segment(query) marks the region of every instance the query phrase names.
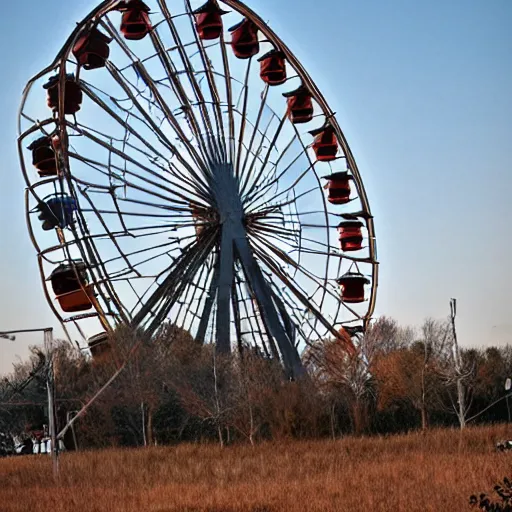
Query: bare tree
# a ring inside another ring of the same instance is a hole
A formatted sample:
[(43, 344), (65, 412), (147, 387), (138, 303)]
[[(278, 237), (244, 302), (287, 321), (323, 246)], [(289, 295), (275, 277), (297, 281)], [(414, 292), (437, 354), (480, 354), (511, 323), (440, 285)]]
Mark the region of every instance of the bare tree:
[[(444, 363), (440, 365), (440, 372), (443, 379), (447, 386), (446, 393), (450, 401), (451, 410), (455, 412), (461, 429), (465, 428), (472, 402), (471, 388), (470, 383), (474, 380), (476, 369), (474, 361), (464, 360), (459, 347), (456, 329), (457, 304), (456, 299), (451, 299), (450, 304), (450, 316), (449, 325), (451, 330), (450, 334), (447, 338), (447, 344), (448, 348)], [(455, 388), (456, 400), (452, 396), (451, 388)]]
[(233, 406), (230, 416), (230, 424), (253, 445), (263, 426), (271, 422), (272, 405), (275, 401), (275, 395), (283, 380), (283, 372), (279, 361), (264, 357), (254, 349), (247, 346), (241, 355), (233, 357), (233, 372), (234, 382), (231, 399)]
[(347, 333), (342, 331), (337, 338), (324, 340), (318, 342), (308, 348), (304, 355), (304, 363), (309, 370), (318, 387), (328, 393), (341, 394), (344, 398), (351, 413), (354, 432), (358, 434), (362, 433), (367, 426), (368, 421), (367, 414), (367, 398), (371, 393), (371, 386), (372, 376), (369, 369), (373, 358), (377, 352), (375, 345), (380, 337), (369, 334), (356, 336), (353, 341)]

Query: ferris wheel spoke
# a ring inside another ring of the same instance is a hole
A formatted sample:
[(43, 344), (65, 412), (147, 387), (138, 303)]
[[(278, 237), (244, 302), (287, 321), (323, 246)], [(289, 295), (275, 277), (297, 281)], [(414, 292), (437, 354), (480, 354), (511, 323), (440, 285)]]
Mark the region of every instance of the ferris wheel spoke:
[[(287, 173), (298, 161), (304, 155), (302, 150), (295, 159), (282, 170), (279, 174), (274, 176), (274, 178), (270, 179), (268, 173), (259, 183), (259, 180), (255, 180), (252, 190), (244, 195), (244, 204), (247, 209), (250, 209), (252, 205), (265, 196), (270, 190), (274, 186), (278, 185), (280, 181)], [(277, 160), (273, 165), (274, 173), (277, 171), (282, 160), (297, 139), (297, 135), (294, 135), (290, 142), (285, 147), (281, 152)]]
[[(285, 194), (285, 191), (281, 192), (271, 199), (267, 200), (267, 201), (258, 207), (262, 210), (258, 210), (254, 207), (246, 213), (249, 215), (260, 214), (269, 212), (270, 213), (277, 211), (287, 206), (291, 205), (295, 203), (299, 200), (314, 192), (318, 192), (318, 188), (317, 186), (307, 190), (296, 196), (291, 199), (286, 200), (286, 197), (284, 202), (275, 204), (275, 203), (270, 202), (280, 196)], [(288, 193), (292, 190), (286, 190), (286, 193)]]
[(256, 220), (252, 222), (251, 221), (250, 232), (260, 233), (260, 235), (267, 234), (271, 234), (275, 235), (275, 237), (284, 241), (287, 240), (296, 240), (296, 239), (300, 232), (300, 230), (295, 230), (283, 227), (282, 225), (273, 225)]
[[(201, 303), (201, 298), (207, 291), (205, 287), (200, 285), (199, 283), (207, 283), (213, 276), (214, 270), (206, 261), (201, 268), (201, 272), (197, 278), (195, 283), (190, 283), (189, 287), (184, 298), (181, 302), (180, 309), (175, 317), (179, 320), (182, 309), (183, 311), (183, 319), (182, 326), (187, 332), (192, 333), (193, 331), (194, 323), (201, 319), (200, 311)], [(187, 318), (189, 319), (187, 324)]]
[[(156, 102), (162, 110), (170, 124), (174, 129), (176, 133), (181, 140), (187, 140), (186, 136), (174, 115), (171, 109), (158, 90), (155, 86), (148, 71), (139, 62), (136, 66), (143, 80), (151, 91)], [(195, 163), (197, 165), (203, 170), (206, 176), (208, 176), (208, 168), (204, 160), (200, 156), (192, 144), (187, 144), (185, 147), (187, 151)]]
[[(308, 153), (307, 148), (304, 144), (301, 138), (299, 137), (303, 150), (308, 160), (309, 165), (313, 172), (316, 179), (317, 185), (321, 191), (321, 184), (320, 179), (316, 171), (315, 164)], [(324, 208), (324, 217), (327, 224), (329, 224), (329, 217), (327, 213), (327, 209), (326, 198), (322, 193), (322, 201)], [(330, 260), (330, 256), (327, 256), (325, 267), (325, 275), (324, 279), (327, 283), (329, 275)], [(330, 237), (330, 231), (328, 228), (326, 232), (327, 238), (327, 245), (329, 248), (331, 244)], [(322, 301), (322, 306), (326, 295), (326, 287), (324, 290)], [(299, 135), (298, 129), (294, 123), (293, 126), (296, 134)], [(346, 153), (344, 148), (349, 146), (344, 144), (342, 147), (344, 154)], [(303, 239), (301, 238), (301, 244)]]
[[(326, 294), (337, 300), (340, 299), (338, 295), (325, 286), (325, 279), (307, 270), (301, 265), (300, 265), (288, 254), (269, 242), (261, 238), (256, 236), (260, 242), (267, 250), (257, 249), (259, 255), (265, 255), (265, 261), (273, 261), (273, 266), (271, 270), (280, 268), (275, 259), (276, 257), (285, 264), (292, 267), (317, 286), (318, 286), (325, 290)], [(354, 310), (344, 303), (345, 308), (358, 317), (359, 316)]]
[[(190, 198), (170, 188), (136, 174), (128, 170), (123, 169), (123, 173), (132, 175), (144, 182), (171, 195), (179, 197), (181, 199), (173, 199), (161, 193), (136, 184), (124, 178), (116, 178), (123, 183), (123, 185), (153, 197), (161, 199), (166, 203), (170, 203), (174, 205), (165, 207), (173, 211), (180, 211), (187, 212), (191, 210), (187, 207), (190, 205)], [(113, 186), (100, 185), (85, 181), (73, 176), (72, 180), (83, 184), (87, 186), (105, 190), (111, 190)], [(138, 163), (129, 156), (126, 160), (140, 168), (142, 164)], [(107, 165), (92, 161), (87, 162), (87, 159), (83, 159), (87, 163), (103, 167), (108, 167)], [(82, 160), (82, 158), (78, 156), (77, 159)], [(151, 173), (152, 171), (146, 168)]]
[[(158, 210), (165, 210), (169, 212), (190, 212), (189, 208), (179, 206), (186, 203), (179, 201), (175, 201), (172, 206), (145, 201), (132, 199), (128, 198), (116, 197), (115, 191), (120, 188), (129, 187), (132, 189), (147, 193), (149, 195), (154, 196), (154, 193), (145, 188), (136, 186), (130, 182), (123, 181), (123, 185), (102, 185), (83, 180), (75, 176), (71, 177), (72, 182), (91, 190), (95, 194), (104, 196), (108, 195), (112, 200), (115, 211), (110, 211), (103, 209), (101, 213), (112, 213), (121, 216), (121, 212), (117, 201), (120, 200), (136, 204), (145, 205)], [(165, 217), (170, 215), (158, 214), (149, 214), (148, 212), (147, 217)], [(139, 215), (136, 213), (126, 212), (125, 215)]]
[(180, 296), (186, 288), (208, 256), (212, 249), (215, 238), (215, 235), (209, 238), (209, 243), (205, 243), (192, 257), (191, 261), (187, 263), (180, 279), (175, 288), (167, 288), (167, 294), (165, 295), (158, 312), (153, 319), (150, 325), (146, 327), (146, 331), (151, 334), (156, 332), (178, 300)]
[[(81, 88), (90, 99), (104, 111), (109, 114), (112, 119), (132, 136), (134, 137), (147, 148), (157, 157), (161, 157), (164, 161), (168, 159), (164, 154), (159, 151), (143, 137), (128, 122), (130, 117), (142, 123), (146, 123), (143, 119), (121, 105), (121, 101), (114, 98), (110, 98), (119, 110), (121, 110), (126, 113), (127, 119), (121, 118), (106, 102), (102, 100), (100, 96), (94, 92), (95, 89), (104, 95), (106, 94), (102, 91), (82, 80), (81, 81)], [(85, 126), (77, 122), (77, 126), (81, 126), (97, 133), (101, 133), (105, 139), (112, 139), (112, 137)]]
[[(142, 116), (145, 121), (145, 125), (152, 130), (158, 137), (161, 143), (165, 145), (174, 157), (187, 169), (191, 176), (194, 176), (199, 183), (207, 190), (207, 185), (203, 180), (208, 177), (208, 172), (203, 163), (198, 164), (203, 175), (202, 179), (194, 168), (181, 153), (181, 152), (169, 139), (158, 124), (153, 120), (152, 116), (147, 113), (131, 90), (134, 86), (127, 81), (117, 70), (111, 63), (107, 63), (107, 68), (115, 80), (122, 88), (125, 93)], [(187, 151), (193, 160), (191, 151), (187, 144)], [(180, 130), (182, 136), (182, 140), (188, 140)], [(134, 66), (137, 70), (140, 66), (134, 62)], [(172, 124), (168, 125), (173, 128)], [(171, 119), (174, 119), (173, 114)]]
[(216, 297), (220, 272), (220, 255), (217, 253), (214, 265), (214, 271), (207, 294), (196, 337), (197, 341), (201, 343), (204, 343), (207, 331), (211, 317)]
[[(254, 189), (254, 188), (261, 178), (269, 161), (272, 153), (275, 149), (276, 144), (281, 132), (287, 118), (286, 113), (282, 118), (271, 143), (269, 144), (267, 153), (264, 159), (261, 160), (261, 166), (259, 172), (252, 181), (252, 185), (246, 193), (244, 188), (241, 192), (242, 195), (250, 194)], [(260, 155), (263, 150), (265, 140), (269, 129), (273, 121), (272, 117), (267, 126), (260, 142), (260, 144), (256, 151), (254, 151), (254, 155), (252, 163), (247, 173), (246, 188), (249, 184), (249, 178), (253, 173), (256, 163), (260, 159)]]
[[(204, 130), (200, 127), (190, 100), (177, 76), (177, 71), (168, 55), (156, 30), (151, 33), (151, 38), (156, 50), (158, 51), (160, 60), (165, 70), (170, 81), (174, 86), (178, 96), (182, 104), (182, 108), (189, 122), (193, 132), (201, 150), (204, 162), (211, 162), (212, 158), (219, 159), (218, 153), (220, 149), (216, 144), (215, 137), (213, 137), (213, 129), (206, 107), (204, 98), (195, 78), (195, 73), (188, 58), (179, 38), (178, 39), (178, 51), (182, 59), (185, 69), (187, 75), (194, 91), (195, 97), (200, 107)], [(206, 142), (203, 137), (203, 132), (206, 132)], [(212, 137), (207, 137), (211, 133)]]
[[(186, 6), (189, 17), (190, 24), (201, 58), (202, 63), (209, 87), (214, 106), (215, 118), (219, 144), (222, 149), (222, 163), (227, 163), (227, 154), (229, 150), (227, 144), (224, 127), (223, 117), (221, 109), (221, 96), (218, 89), (212, 68), (204, 43), (198, 36), (194, 26), (192, 10), (189, 0), (186, 0)], [(227, 102), (229, 107), (230, 100), (228, 96)], [(165, 3), (159, 0), (160, 5)], [(167, 6), (163, 7), (168, 11)]]
[[(278, 198), (291, 192), (309, 175), (312, 168), (308, 167), (307, 169), (302, 172), (299, 176), (291, 185), (284, 189), (279, 192), (272, 197), (272, 201), (274, 201)], [(318, 187), (314, 187), (299, 196), (295, 199), (290, 202), (282, 203), (279, 207), (285, 206), (294, 202), (299, 198), (303, 197), (308, 194), (314, 192), (318, 192)], [(257, 213), (259, 207), (263, 206), (271, 202), (267, 200), (259, 205), (254, 206), (249, 210), (251, 213), (256, 211)]]
[[(282, 273), (277, 264), (268, 256), (260, 251), (257, 251), (258, 255), (273, 272), (274, 275), (282, 281), (282, 282), (307, 309), (316, 317), (326, 330), (336, 336), (338, 334), (330, 322), (324, 317), (316, 306), (310, 301), (305, 293), (298, 288), (295, 283), (288, 279), (286, 275)], [(353, 313), (356, 317), (361, 318), (354, 311)]]
[[(121, 150), (114, 147), (105, 142), (98, 137), (87, 130), (74, 125), (69, 126), (74, 129), (81, 135), (100, 146), (133, 165), (134, 166), (152, 176), (162, 180), (167, 184), (175, 184), (166, 180), (160, 175), (149, 167), (140, 162), (135, 158), (129, 155)], [(149, 183), (156, 187), (163, 189), (172, 194), (182, 197), (187, 197), (157, 182), (135, 175), (140, 179)], [(89, 164), (93, 164), (97, 166), (103, 167), (108, 169), (109, 165), (99, 162), (93, 160), (71, 152), (70, 155), (79, 160)], [(134, 175), (134, 173), (126, 169), (111, 165), (110, 166), (115, 168), (121, 172)]]
[(195, 295), (199, 291), (200, 294), (204, 294), (206, 290), (204, 285), (209, 281), (209, 275), (211, 271), (211, 267), (208, 263), (209, 255), (198, 265), (198, 270), (186, 284), (186, 287), (182, 293), (181, 298), (178, 302), (179, 308), (175, 315), (177, 324), (183, 313), (183, 320), (182, 325), (185, 325), (185, 321), (188, 316), (188, 314), (191, 310)]
[[(301, 250), (305, 254), (328, 256), (335, 258), (338, 258), (351, 261), (357, 263), (372, 263), (371, 258), (367, 257), (357, 257), (351, 256), (345, 253), (330, 251), (332, 252), (325, 251), (321, 251), (305, 248)], [(310, 241), (315, 242), (310, 239), (306, 239), (306, 241)]]
[[(87, 165), (112, 180), (114, 178), (126, 185), (128, 184), (122, 178), (123, 174), (130, 174), (140, 179), (139, 175), (129, 171), (126, 167), (120, 167), (111, 162), (111, 158), (106, 162), (101, 162), (84, 157), (76, 152), (75, 148), (71, 147), (72, 151), (68, 152), (69, 157), (77, 160)], [(195, 183), (187, 179), (183, 174), (179, 175), (173, 171), (171, 172), (164, 168), (154, 162), (151, 162), (155, 167), (176, 179), (181, 178), (183, 183), (180, 183), (180, 189), (190, 195), (194, 196), (198, 199), (208, 203), (209, 199), (200, 189), (195, 186)], [(176, 181), (172, 181), (147, 167), (142, 167), (138, 164), (134, 164), (141, 170), (146, 172), (151, 176), (163, 181), (165, 185), (157, 183), (156, 186), (170, 192), (173, 195), (177, 195), (174, 189), (169, 189), (169, 185), (176, 186)], [(128, 155), (123, 151), (118, 152), (112, 151), (112, 147), (109, 147), (109, 157), (113, 153), (124, 158), (124, 154), (128, 156), (123, 161), (132, 163), (137, 160)], [(112, 173), (112, 169), (121, 173), (117, 174)], [(86, 130), (83, 135), (87, 137)], [(189, 196), (180, 195), (181, 198)], [(184, 186), (188, 184), (191, 188)]]
[[(271, 337), (261, 324), (256, 313), (253, 306), (251, 313), (248, 304), (253, 305), (253, 294), (249, 295), (243, 291), (242, 284), (248, 286), (247, 282), (241, 279), (242, 270), (239, 268), (235, 275), (235, 280), (238, 302), (243, 306), (243, 311), (240, 315), (240, 334), (242, 337), (247, 336), (251, 337), (254, 349), (259, 347), (258, 340), (259, 339), (267, 357), (271, 357), (267, 347), (267, 342), (271, 349), (273, 356), (279, 359), (279, 355)], [(246, 325), (244, 326), (243, 321)]]
[(252, 56), (248, 61), (245, 77), (244, 84), (241, 93), (244, 97), (243, 101), (242, 110), (240, 114), (240, 128), (238, 138), (238, 147), (236, 157), (235, 174), (238, 180), (240, 180), (240, 174), (241, 170), (240, 167), (242, 155), (243, 142), (247, 123), (247, 111), (249, 95), (249, 80), (252, 61)]
[(289, 316), (292, 323), (292, 327), (295, 333), (295, 347), (298, 348), (302, 342), (308, 344), (309, 341), (304, 332), (302, 328), (303, 320), (303, 315), (299, 314), (302, 313), (303, 309), (299, 308), (297, 304), (293, 301), (285, 297), (280, 291), (277, 286), (273, 285), (273, 290), (276, 295), (281, 302), (283, 307), (287, 311)]
[(264, 90), (261, 96), (261, 100), (259, 109), (257, 117), (253, 127), (251, 136), (249, 144), (246, 148), (246, 152), (242, 169), (238, 170), (237, 174), (240, 178), (242, 185), (240, 189), (240, 195), (243, 197), (247, 183), (249, 177), (245, 171), (249, 158), (252, 153), (252, 149), (254, 145), (257, 136), (259, 132), (259, 127), (263, 114), (266, 104), (269, 91), (268, 85), (266, 85)]
[[(290, 252), (282, 250), (267, 240), (264, 240), (261, 236), (255, 235), (255, 237), (259, 239), (260, 243), (272, 254), (278, 257), (281, 261), (287, 265), (292, 267), (299, 272), (309, 279), (310, 279), (317, 285), (323, 286), (326, 280), (324, 276), (317, 275), (312, 272), (308, 271), (298, 262), (293, 259)], [(337, 298), (336, 294), (332, 296)]]
[[(136, 59), (124, 41), (117, 32), (111, 21), (107, 17), (107, 22), (102, 24), (109, 34), (117, 43), (132, 61), (132, 66), (138, 76), (140, 76), (156, 100), (156, 104), (162, 111), (170, 125), (181, 140), (187, 140), (172, 112), (155, 87), (148, 71), (142, 61)], [(161, 62), (166, 70), (169, 80), (173, 84), (176, 97), (181, 104), (185, 104), (190, 103), (188, 97), (184, 92), (176, 74), (172, 70), (172, 65), (169, 61), (167, 53), (162, 45), (158, 43), (157, 29), (151, 31), (150, 36), (158, 56)], [(198, 155), (192, 146), (185, 146), (188, 152), (193, 160), (206, 171), (206, 167), (204, 167), (204, 160), (200, 159)], [(192, 109), (185, 109), (187, 115), (193, 126), (197, 127), (197, 123)], [(196, 138), (201, 150), (205, 149), (200, 145), (202, 141), (198, 130), (196, 130)], [(118, 78), (122, 77), (124, 81), (128, 82), (122, 73), (118, 73)], [(138, 109), (145, 114), (144, 109)], [(203, 153), (203, 159), (207, 156)], [(131, 84), (132, 88), (138, 89)], [(171, 68), (167, 67), (170, 63)]]
[[(194, 42), (198, 49), (210, 89), (214, 110), (217, 135), (211, 142), (216, 146), (219, 158), (217, 157), (216, 161), (221, 162), (226, 162), (226, 149), (224, 143), (225, 139), (222, 120), (222, 115), (220, 109), (220, 97), (218, 94), (215, 81), (211, 72), (211, 67), (207, 62), (205, 46), (202, 41), (198, 38), (193, 26), (190, 9), (188, 9), (187, 16), (191, 23), (192, 31), (194, 35)], [(196, 72), (190, 58), (185, 49), (186, 45), (183, 44), (181, 38), (168, 9), (165, 3), (159, 0), (159, 4), (165, 16), (173, 38), (178, 44), (178, 51), (193, 89), (204, 118), (207, 123), (207, 127), (208, 133), (214, 134), (213, 128), (208, 111), (206, 107), (207, 103), (200, 86), (196, 79)]]
[[(177, 240), (170, 240), (172, 241), (149, 247), (126, 253), (124, 255), (128, 258), (139, 255), (149, 252), (164, 248), (167, 249), (153, 258), (157, 258), (169, 253), (169, 247), (177, 244)], [(117, 257), (112, 257), (104, 261), (105, 265), (119, 261), (123, 256), (115, 256)], [(145, 260), (133, 265), (133, 267), (142, 265), (149, 260)], [(139, 279), (143, 276), (138, 275)], [(132, 266), (131, 262), (129, 266)]]
[(282, 250), (270, 242), (268, 237), (264, 238), (259, 234), (253, 234), (252, 239), (253, 243), (258, 242), (258, 250), (264, 252), (269, 257), (275, 260), (276, 257), (288, 266), (289, 266), (302, 273), (307, 278), (313, 281), (317, 285), (322, 284), (323, 278), (305, 270), (301, 265), (290, 256), (288, 251)]
[(233, 106), (233, 93), (231, 79), (231, 75), (224, 34), (221, 32), (220, 39), (220, 45), (222, 56), (222, 60), (224, 68), (224, 73), (226, 92), (226, 98), (228, 110), (229, 134), (229, 144), (230, 162), (233, 166), (236, 162), (235, 147), (235, 124)]
[[(166, 234), (175, 231), (174, 225), (169, 230), (169, 226), (155, 225), (157, 226), (151, 226), (135, 228), (130, 229), (133, 231), (139, 231), (153, 229), (158, 229), (160, 230), (148, 233), (137, 234), (137, 238)], [(71, 247), (77, 244), (77, 240), (73, 239), (71, 240), (65, 240), (57, 245), (51, 246), (43, 250), (39, 253), (42, 257), (55, 252), (60, 252), (67, 247)], [(105, 240), (109, 239), (109, 235), (105, 233), (101, 234), (88, 235), (84, 236), (84, 239), (92, 239)], [(131, 240), (135, 236), (125, 231), (111, 232), (111, 234), (117, 238), (124, 238), (129, 237)], [(51, 263), (56, 263), (55, 261), (47, 260)], [(150, 248), (143, 250), (152, 250)], [(175, 239), (174, 243), (178, 243)], [(166, 230), (161, 228), (166, 227)]]
[(120, 255), (127, 265), (130, 270), (139, 277), (143, 277), (137, 270), (133, 268), (130, 261), (121, 248), (114, 236), (109, 233), (108, 227), (103, 217), (99, 212), (95, 206), (89, 195), (86, 191), (82, 189), (81, 194), (88, 202), (103, 227), (108, 234), (110, 239), (118, 251)]
[[(191, 242), (187, 248), (185, 248), (181, 256), (174, 262), (172, 266), (162, 273), (170, 273), (163, 282), (152, 295), (148, 298), (143, 306), (134, 318), (132, 322), (134, 326), (138, 326), (142, 324), (150, 312), (154, 310), (155, 306), (161, 302), (159, 312), (155, 315), (155, 319), (165, 317), (168, 313), (177, 299), (175, 290), (179, 288), (179, 283), (184, 281), (188, 277), (191, 272), (195, 272), (194, 262), (205, 257), (212, 249), (216, 235), (214, 233), (205, 239), (197, 242)], [(152, 329), (157, 327), (154, 319), (149, 329)]]

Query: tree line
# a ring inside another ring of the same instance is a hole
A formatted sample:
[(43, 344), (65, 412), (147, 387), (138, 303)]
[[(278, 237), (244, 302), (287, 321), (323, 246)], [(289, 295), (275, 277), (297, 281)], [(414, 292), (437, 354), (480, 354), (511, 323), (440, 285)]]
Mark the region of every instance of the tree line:
[[(349, 434), (387, 434), (440, 426), (464, 426), (468, 424), (510, 421), (504, 382), (512, 375), (512, 346), (459, 349), (453, 322), (428, 319), (418, 328), (404, 327), (388, 317), (381, 317), (352, 345), (344, 334), (336, 338), (312, 342), (301, 354), (307, 375), (294, 381), (286, 379), (279, 361), (267, 358), (255, 347), (246, 346), (241, 353), (219, 356), (210, 345), (198, 344), (188, 333), (168, 324), (154, 338), (146, 339), (143, 333), (124, 328), (118, 329), (108, 340), (109, 350), (94, 359), (63, 341), (55, 342), (53, 355), (58, 423), (60, 430), (125, 362), (125, 369), (66, 434), (65, 443), (70, 448), (86, 449), (113, 446), (144, 446), (185, 442), (251, 443), (289, 438), (337, 438)], [(45, 367), (45, 356), (38, 347), (33, 347), (29, 359), (15, 364), (13, 372), (0, 380), (0, 438), (11, 435), (28, 436), (42, 430), (47, 421)]]

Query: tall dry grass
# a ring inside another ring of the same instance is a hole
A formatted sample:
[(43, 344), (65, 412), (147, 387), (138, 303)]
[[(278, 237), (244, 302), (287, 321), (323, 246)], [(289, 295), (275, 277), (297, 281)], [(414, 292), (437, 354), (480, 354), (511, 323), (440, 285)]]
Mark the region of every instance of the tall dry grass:
[(372, 438), (350, 438), (334, 441), (268, 443), (252, 448), (248, 446), (221, 448), (209, 445), (188, 445), (140, 450), (115, 450), (64, 455), (61, 459), (61, 476), (58, 482), (53, 481), (49, 458), (41, 456), (0, 459), (0, 512), (156, 511), (213, 512), (375, 511), (389, 512), (406, 511), (468, 511), (468, 499), (471, 493), (490, 489), (497, 480), (512, 473), (512, 454), (495, 453), (494, 442), (507, 436), (506, 426), (470, 429), (461, 434), (458, 430), (435, 430), (424, 435), (417, 433), (403, 436)]

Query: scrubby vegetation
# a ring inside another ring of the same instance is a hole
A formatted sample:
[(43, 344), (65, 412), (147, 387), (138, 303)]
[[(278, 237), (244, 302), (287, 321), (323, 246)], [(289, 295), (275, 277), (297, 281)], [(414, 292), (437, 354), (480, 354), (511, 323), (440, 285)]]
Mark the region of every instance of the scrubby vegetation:
[[(54, 355), (59, 427), (96, 393), (124, 361), (129, 361), (124, 371), (67, 434), (66, 444), (81, 449), (175, 444), (181, 442), (255, 443), (269, 440), (338, 438), (348, 434), (388, 434), (439, 426), (460, 426), (459, 383), (463, 385), (464, 421), (470, 424), (506, 421), (508, 416), (504, 382), (512, 373), (512, 351), (511, 347), (463, 350), (461, 354), (463, 374), (455, 372), (449, 324), (428, 319), (420, 329), (402, 328), (390, 319), (380, 318), (360, 341), (355, 352), (350, 351), (342, 338), (317, 342), (303, 352), (303, 359), (309, 375), (294, 382), (285, 379), (279, 363), (247, 345), (241, 355), (219, 356), (208, 346), (199, 345), (187, 333), (170, 326), (165, 327), (155, 339), (146, 339), (139, 333), (122, 328), (111, 337), (108, 351), (94, 359), (64, 342), (56, 343)], [(18, 434), (40, 429), (45, 422), (46, 388), (44, 378), (44, 355), (35, 347), (31, 359), (15, 366), (14, 373), (0, 382), (0, 432)]]

